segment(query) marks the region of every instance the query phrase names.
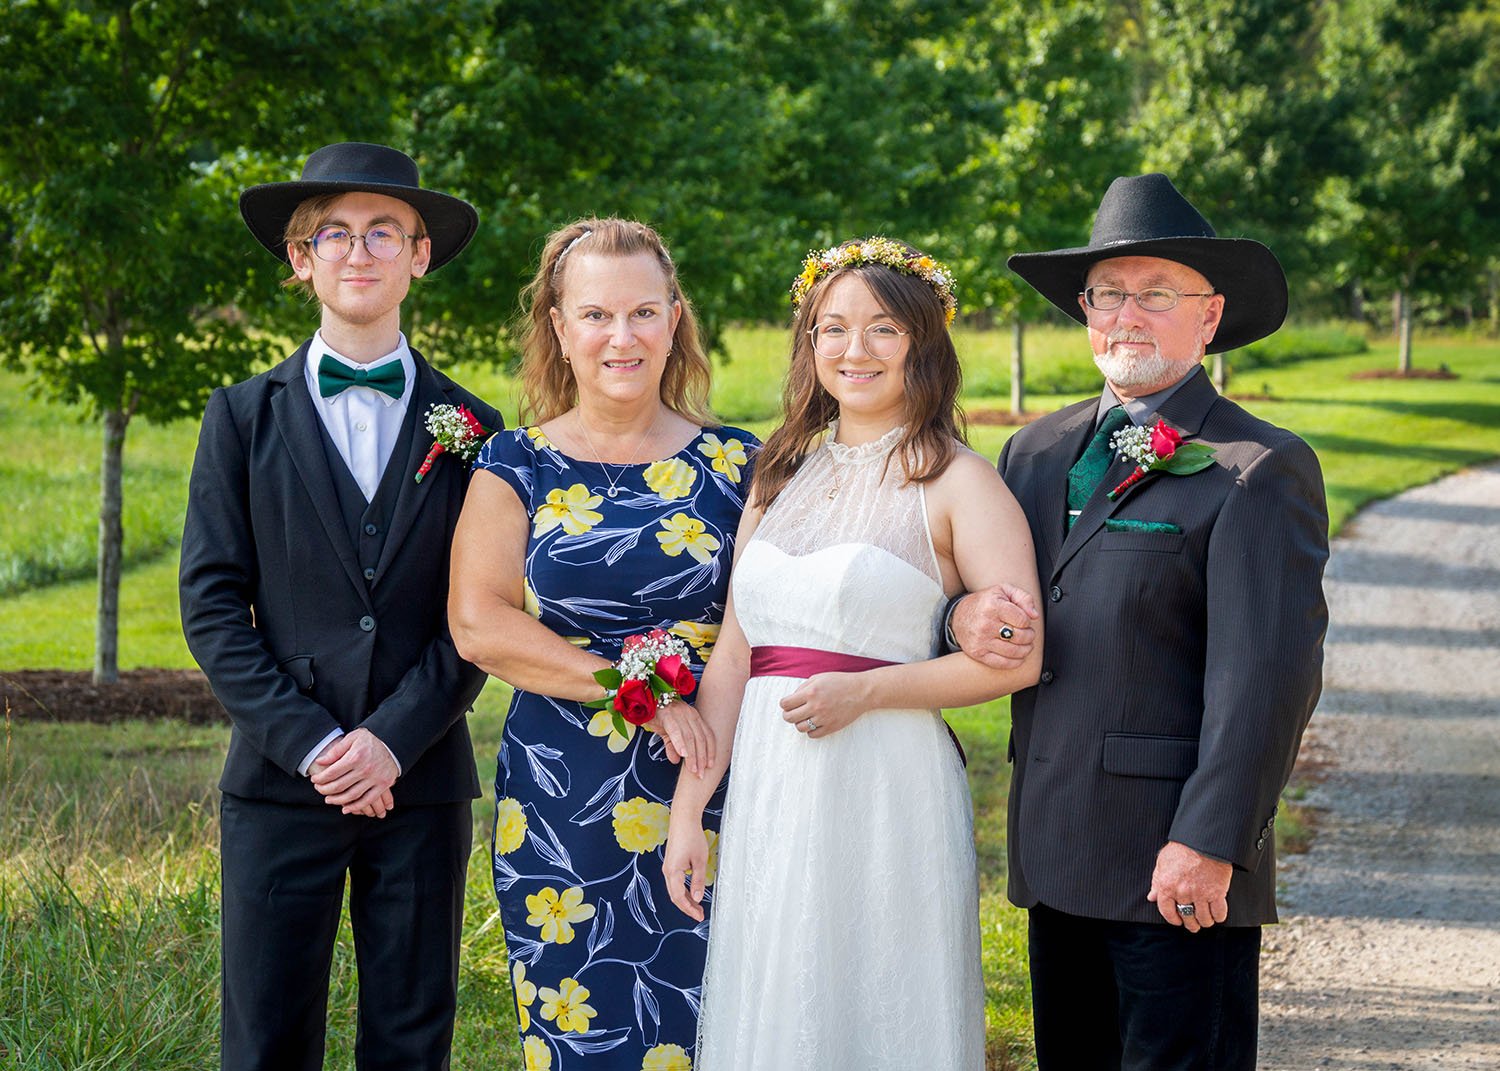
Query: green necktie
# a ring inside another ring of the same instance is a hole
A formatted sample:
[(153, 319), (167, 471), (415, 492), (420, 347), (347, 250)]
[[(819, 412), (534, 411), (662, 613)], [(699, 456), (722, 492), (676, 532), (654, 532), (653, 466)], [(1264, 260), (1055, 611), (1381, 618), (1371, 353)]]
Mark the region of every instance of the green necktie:
[(1067, 528), (1071, 529), (1076, 522), (1079, 514), (1093, 494), (1111, 464), (1113, 453), (1109, 442), (1113, 434), (1131, 423), (1129, 416), (1120, 404), (1107, 411), (1099, 428), (1078, 460), (1068, 472), (1068, 509)]
[(333, 396), (352, 386), (366, 386), (399, 400), (405, 389), (405, 376), (402, 364), (399, 360), (389, 362), (371, 371), (364, 368), (352, 368), (344, 363), (325, 356), (320, 361), (318, 372), (319, 393), (325, 398)]

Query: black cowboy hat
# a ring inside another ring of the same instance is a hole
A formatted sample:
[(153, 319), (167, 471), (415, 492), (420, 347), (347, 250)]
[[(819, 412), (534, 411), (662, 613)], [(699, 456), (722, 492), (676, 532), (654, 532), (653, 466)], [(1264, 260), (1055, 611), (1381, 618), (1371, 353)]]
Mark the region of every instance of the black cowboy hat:
[(1046, 252), (1013, 254), (1006, 264), (1058, 308), (1082, 324), (1087, 318), (1078, 301), (1090, 266), (1104, 259), (1131, 256), (1161, 257), (1197, 269), (1225, 299), (1221, 324), (1206, 351), (1213, 354), (1245, 346), (1278, 330), (1289, 308), (1286, 277), (1276, 257), (1264, 244), (1245, 238), (1218, 238), (1214, 229), (1163, 173), (1115, 178), (1100, 203), (1088, 246)]
[(408, 155), (386, 146), (356, 142), (328, 144), (309, 155), (304, 165), (300, 180), (256, 185), (243, 190), (239, 200), (240, 213), (257, 240), (281, 260), (287, 261), (285, 229), (297, 206), (309, 197), (352, 192), (369, 192), (390, 196), (406, 202), (419, 212), (431, 240), (430, 272), (437, 269), (461, 252), (478, 229), (478, 214), (472, 205), (456, 197), (420, 187), (418, 167)]

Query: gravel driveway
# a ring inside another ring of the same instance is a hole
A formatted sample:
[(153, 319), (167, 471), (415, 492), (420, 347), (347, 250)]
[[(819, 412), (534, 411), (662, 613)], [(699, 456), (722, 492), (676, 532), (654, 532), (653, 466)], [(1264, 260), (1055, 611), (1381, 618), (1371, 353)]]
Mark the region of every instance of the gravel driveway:
[(1311, 852), (1285, 861), (1281, 926), (1266, 928), (1262, 982), (1261, 1067), (1266, 1070), (1500, 1068), (1500, 464), (1453, 476), (1368, 508), (1334, 544), (1326, 584), (1331, 610), (1324, 692), (1309, 732), (1309, 747), (1332, 760), (1329, 774), (1307, 797), (1321, 817)]

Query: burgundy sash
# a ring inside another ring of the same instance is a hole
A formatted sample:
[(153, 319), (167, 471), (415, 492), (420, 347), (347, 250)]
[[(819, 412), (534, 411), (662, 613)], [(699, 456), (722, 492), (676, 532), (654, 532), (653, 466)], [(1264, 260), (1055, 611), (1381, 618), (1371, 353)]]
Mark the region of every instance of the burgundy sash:
[[(781, 676), (805, 679), (819, 673), (832, 672), (860, 672), (899, 663), (839, 652), (794, 646), (765, 645), (752, 647), (750, 654), (750, 677)], [(956, 749), (963, 764), (967, 765), (966, 753), (952, 728), (944, 721), (945, 728)]]

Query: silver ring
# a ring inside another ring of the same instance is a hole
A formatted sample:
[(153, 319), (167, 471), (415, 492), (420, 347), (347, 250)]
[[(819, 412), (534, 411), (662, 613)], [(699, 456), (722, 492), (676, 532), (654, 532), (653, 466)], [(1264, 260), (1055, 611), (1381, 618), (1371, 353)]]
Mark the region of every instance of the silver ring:
[(809, 727), (809, 732), (816, 731), (818, 727), (816, 723), (812, 718), (807, 718), (806, 723)]
[(1184, 918), (1192, 918), (1195, 914), (1195, 908), (1193, 904), (1189, 903), (1185, 904), (1179, 902), (1175, 907), (1180, 916)]
[(1000, 627), (999, 634), (1000, 639), (1009, 640), (1014, 636), (1014, 631), (1010, 626), (1007, 625)]

